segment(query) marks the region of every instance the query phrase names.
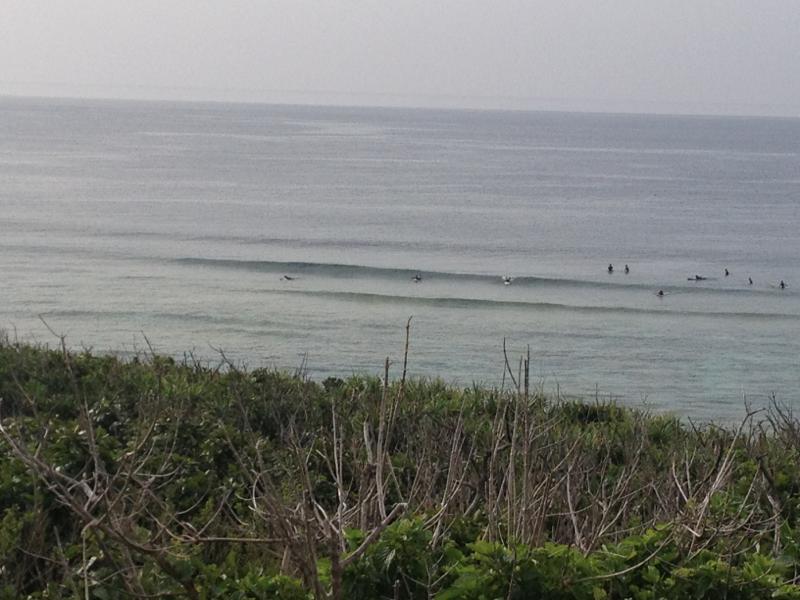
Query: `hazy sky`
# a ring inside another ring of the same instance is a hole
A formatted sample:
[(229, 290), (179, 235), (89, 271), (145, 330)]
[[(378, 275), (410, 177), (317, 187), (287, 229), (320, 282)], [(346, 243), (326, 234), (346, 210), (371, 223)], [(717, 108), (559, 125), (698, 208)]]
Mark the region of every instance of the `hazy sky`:
[(278, 0), (0, 0), (0, 94), (11, 94), (403, 105), (800, 115), (800, 0), (505, 0), (486, 1), (454, 0)]

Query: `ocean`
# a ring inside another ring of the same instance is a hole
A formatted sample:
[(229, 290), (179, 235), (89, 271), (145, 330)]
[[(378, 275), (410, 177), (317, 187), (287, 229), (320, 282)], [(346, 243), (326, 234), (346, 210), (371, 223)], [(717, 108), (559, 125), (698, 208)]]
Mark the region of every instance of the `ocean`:
[(73, 348), (130, 355), (148, 349), (217, 364), (223, 356), (239, 365), (303, 370), (313, 378), (381, 373), (388, 355), (395, 378), (400, 375), (407, 318), (412, 317), (408, 374), (415, 377), (437, 377), (459, 386), (503, 384), (503, 341), (514, 369), (529, 346), (532, 384), (550, 393), (623, 403), (701, 420), (731, 420), (742, 413), (746, 402), (763, 407), (771, 398), (796, 407), (800, 395), (800, 120), (788, 119), (139, 102), (0, 98), (0, 328), (21, 341), (58, 344), (57, 332)]

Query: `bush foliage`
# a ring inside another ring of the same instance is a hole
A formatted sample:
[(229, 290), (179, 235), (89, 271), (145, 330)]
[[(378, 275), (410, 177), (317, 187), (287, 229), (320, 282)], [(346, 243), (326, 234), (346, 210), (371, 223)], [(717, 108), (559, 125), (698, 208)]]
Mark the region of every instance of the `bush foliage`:
[(167, 597), (257, 599), (515, 599), (800, 598), (797, 581), (800, 564), (800, 423), (777, 402), (761, 412), (749, 412), (738, 427), (688, 426), (672, 416), (648, 414), (607, 403), (579, 403), (528, 391), (452, 387), (435, 380), (388, 379), (370, 378), (328, 379), (319, 385), (299, 375), (261, 369), (246, 371), (227, 363), (207, 365), (150, 355), (131, 360), (0, 342), (0, 599)]

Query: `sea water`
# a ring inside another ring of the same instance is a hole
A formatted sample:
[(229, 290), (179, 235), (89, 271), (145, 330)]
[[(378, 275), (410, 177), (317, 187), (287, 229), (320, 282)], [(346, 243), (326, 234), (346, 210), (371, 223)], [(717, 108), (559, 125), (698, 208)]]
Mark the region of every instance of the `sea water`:
[(380, 373), (387, 355), (399, 377), (407, 318), (412, 317), (408, 372), (461, 385), (505, 385), (503, 342), (516, 377), (520, 356), (530, 348), (532, 383), (552, 393), (618, 401), (695, 418), (728, 420), (741, 413), (746, 401), (760, 407), (772, 397), (794, 406), (800, 397), (800, 120), (783, 119), (93, 101), (0, 98), (0, 327), (23, 341), (58, 343), (50, 328), (72, 347), (127, 354), (153, 347), (157, 352), (211, 362), (225, 358), (252, 367), (301, 368), (314, 378)]

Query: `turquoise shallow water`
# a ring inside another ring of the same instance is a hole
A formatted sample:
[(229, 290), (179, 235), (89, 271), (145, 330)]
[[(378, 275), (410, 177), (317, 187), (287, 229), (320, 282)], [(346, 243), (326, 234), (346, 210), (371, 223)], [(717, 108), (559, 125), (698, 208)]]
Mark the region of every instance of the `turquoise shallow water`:
[[(217, 349), (247, 364), (294, 368), (304, 362), (313, 377), (379, 371), (386, 354), (401, 359), (405, 320), (412, 315), (411, 372), (463, 384), (501, 382), (503, 337), (515, 358), (530, 344), (533, 373), (544, 388), (593, 398), (595, 394), (698, 418), (727, 419), (741, 411), (744, 398), (761, 405), (772, 394), (791, 405), (800, 401), (800, 120), (646, 116), (0, 99), (0, 326), (26, 340), (51, 341), (40, 315), (72, 345), (125, 353), (145, 346), (143, 335), (161, 352), (215, 359)], [(694, 273), (709, 277), (703, 282), (686, 281)]]

